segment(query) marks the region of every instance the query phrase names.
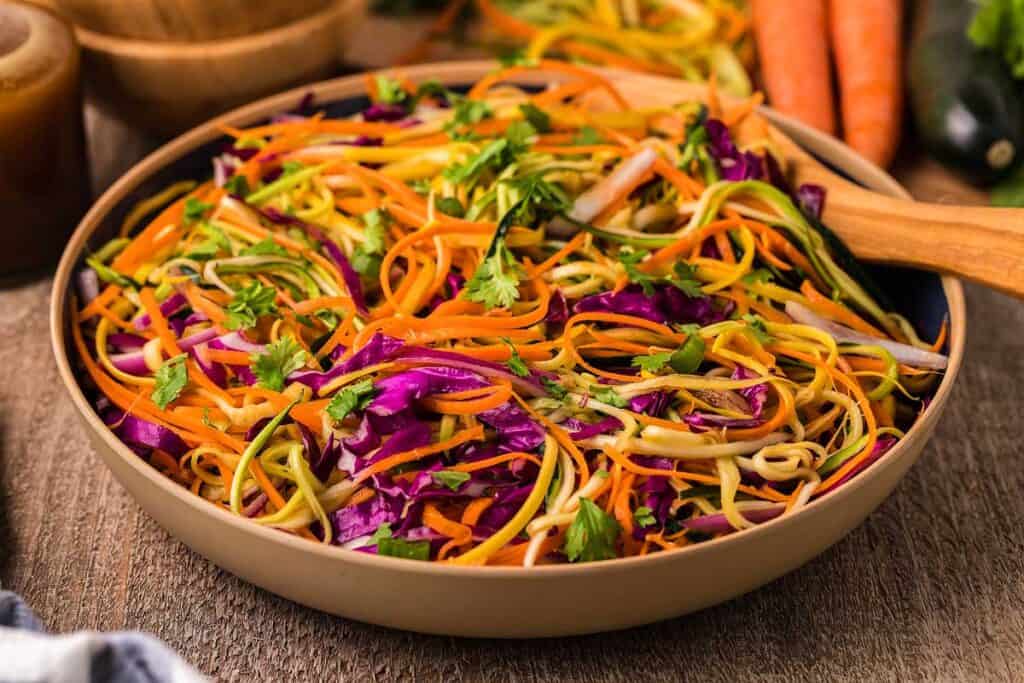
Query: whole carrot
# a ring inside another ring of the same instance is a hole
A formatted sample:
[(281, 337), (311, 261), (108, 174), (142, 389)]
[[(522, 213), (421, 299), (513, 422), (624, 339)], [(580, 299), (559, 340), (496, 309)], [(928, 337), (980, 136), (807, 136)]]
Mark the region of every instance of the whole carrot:
[(751, 4), (754, 28), (762, 74), (771, 104), (775, 109), (830, 134), (835, 132), (835, 116), (827, 38), (828, 33), (826, 0), (753, 0)]
[(865, 157), (884, 168), (893, 159), (899, 138), (901, 121), (901, 46), (902, 0), (830, 0), (831, 33), (839, 85), (844, 137), (848, 144)]

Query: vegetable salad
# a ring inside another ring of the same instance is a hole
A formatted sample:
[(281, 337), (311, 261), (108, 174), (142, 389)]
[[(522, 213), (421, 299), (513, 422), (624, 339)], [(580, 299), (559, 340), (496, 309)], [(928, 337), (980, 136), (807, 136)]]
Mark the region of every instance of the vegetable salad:
[[(130, 213), (121, 235), (92, 254), (79, 274), (72, 330), (85, 384), (94, 394), (98, 413), (123, 442), (163, 474), (215, 506), (264, 526), (354, 551), (467, 565), (521, 565), (595, 561), (681, 549), (791, 513), (843, 485), (894, 446), (918, 414), (946, 363), (942, 336), (932, 344), (922, 341), (818, 219), (826, 198), (820, 187), (790, 187), (752, 100), (724, 107), (716, 99), (648, 109), (631, 106), (611, 81), (581, 66), (544, 61), (495, 70), (465, 92), (378, 75), (367, 80), (372, 105), (350, 120), (291, 114), (249, 129), (224, 129), (232, 140), (212, 162), (210, 181), (177, 183)], [(539, 69), (550, 75), (551, 85), (538, 91), (514, 86), (517, 77)]]

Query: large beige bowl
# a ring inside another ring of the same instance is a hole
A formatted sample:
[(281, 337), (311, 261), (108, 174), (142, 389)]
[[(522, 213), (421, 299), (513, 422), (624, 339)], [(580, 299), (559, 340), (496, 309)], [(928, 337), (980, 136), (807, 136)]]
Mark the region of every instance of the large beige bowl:
[[(956, 280), (944, 277), (932, 296), (946, 299), (951, 320), (950, 365), (933, 401), (902, 442), (860, 476), (796, 514), (775, 519), (753, 529), (670, 553), (581, 565), (548, 566), (528, 569), (458, 567), (377, 556), (327, 547), (256, 525), (207, 503), (164, 478), (119, 442), (97, 417), (75, 380), (67, 345), (69, 290), (72, 275), (90, 238), (98, 229), (109, 230), (124, 212), (126, 200), (143, 182), (167, 182), (185, 170), (165, 168), (220, 136), (216, 124), (249, 125), (290, 106), (298, 99), (298, 91), (276, 96), (235, 111), (187, 133), (146, 158), (102, 196), (77, 229), (61, 261), (54, 285), (51, 312), (52, 341), (59, 371), (97, 453), (146, 512), (173, 535), (221, 567), (268, 590), (305, 605), (361, 621), (429, 633), (487, 637), (533, 637), (588, 633), (632, 626), (682, 615), (746, 593), (808, 562), (853, 529), (884, 500), (924, 448), (947, 402), (963, 356), (965, 315), (962, 288)], [(797, 140), (861, 183), (890, 195), (907, 196), (894, 180), (832, 139), (767, 113)], [(437, 78), (452, 85), (471, 83), (493, 67), (489, 62), (414, 67), (405, 71), (413, 79)], [(343, 100), (362, 93), (363, 79), (352, 76), (312, 86), (320, 103)], [(652, 93), (687, 92), (687, 86), (668, 80), (647, 78)]]

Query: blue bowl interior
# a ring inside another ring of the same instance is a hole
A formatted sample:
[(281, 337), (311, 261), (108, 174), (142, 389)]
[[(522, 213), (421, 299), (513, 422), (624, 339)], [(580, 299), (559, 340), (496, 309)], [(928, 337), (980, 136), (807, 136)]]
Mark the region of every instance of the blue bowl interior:
[[(949, 310), (940, 276), (929, 272), (895, 267), (869, 266), (868, 270), (876, 279), (895, 304), (895, 310), (905, 316), (914, 326), (924, 340), (935, 339)], [(115, 234), (132, 208), (140, 202), (158, 193), (172, 183), (191, 178), (209, 178), (212, 172), (211, 159), (229, 146), (229, 138), (223, 137), (201, 146), (169, 164), (144, 180), (121, 200), (104, 218), (102, 223), (90, 238), (87, 251), (100, 247)], [(361, 96), (316, 104), (315, 109), (325, 111), (328, 118), (342, 118), (351, 116), (369, 107), (369, 99)], [(856, 182), (841, 170), (821, 160), (836, 172)]]

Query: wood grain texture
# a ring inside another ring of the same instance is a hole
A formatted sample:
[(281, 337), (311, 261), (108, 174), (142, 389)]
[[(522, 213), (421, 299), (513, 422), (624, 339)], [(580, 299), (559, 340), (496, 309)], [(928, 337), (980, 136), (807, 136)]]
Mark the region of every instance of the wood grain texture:
[[(90, 450), (57, 377), (47, 346), (46, 303), (50, 283), (43, 279), (4, 285), (0, 299), (0, 584), (23, 594), (52, 631), (139, 629), (158, 635), (204, 673), (218, 680), (471, 681), (644, 681), (649, 680), (758, 681), (1010, 681), (1024, 678), (1024, 496), (1024, 461), (1019, 457), (1024, 431), (1024, 308), (1005, 296), (968, 287), (969, 329), (967, 359), (946, 417), (921, 460), (889, 500), (863, 526), (817, 560), (744, 598), (682, 619), (618, 633), (549, 641), (501, 642), (418, 636), (347, 621), (302, 608), (244, 583), (192, 553), (144, 516)], [(97, 182), (101, 188), (153, 144), (94, 114), (89, 119)]]
[(332, 0), (201, 0), (57, 0), (57, 4), (75, 23), (97, 32), (131, 39), (162, 41), (202, 41), (241, 36), (278, 27), (311, 15), (325, 8)]
[(898, 199), (867, 190), (844, 180), (787, 140), (781, 140), (781, 146), (792, 163), (792, 172), (797, 183), (811, 183), (825, 186), (828, 191), (823, 219), (859, 257), (869, 261), (895, 264), (954, 274), (1024, 299), (1024, 212), (1019, 209), (957, 205)]

